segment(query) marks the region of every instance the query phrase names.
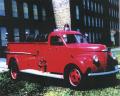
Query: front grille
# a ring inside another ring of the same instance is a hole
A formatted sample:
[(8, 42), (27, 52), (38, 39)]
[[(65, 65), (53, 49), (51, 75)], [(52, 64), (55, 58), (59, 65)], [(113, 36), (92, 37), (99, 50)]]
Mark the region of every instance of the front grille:
[(110, 55), (108, 55), (107, 64), (107, 70), (114, 70), (115, 65), (119, 64), (118, 63), (118, 61), (113, 59)]
[(108, 66), (106, 70), (107, 71), (111, 71), (115, 69), (115, 67), (113, 66)]

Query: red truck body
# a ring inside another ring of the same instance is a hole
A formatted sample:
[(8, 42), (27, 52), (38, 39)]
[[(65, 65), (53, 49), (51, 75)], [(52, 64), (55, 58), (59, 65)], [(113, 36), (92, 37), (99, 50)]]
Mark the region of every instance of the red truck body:
[(92, 76), (111, 75), (115, 75), (119, 70), (117, 67), (118, 62), (117, 61), (111, 54), (111, 52), (107, 50), (106, 46), (101, 44), (91, 44), (87, 43), (80, 32), (72, 31), (61, 31), (63, 30), (55, 32), (51, 32), (48, 38), (48, 42), (30, 42), (14, 43), (10, 43), (8, 44), (7, 59), (7, 63), (10, 70), (11, 75), (12, 79), (17, 79), (18, 75), (18, 71), (32, 74), (50, 77), (62, 79), (64, 79), (69, 82), (70, 86), (76, 87), (80, 85), (81, 78), (87, 76)]

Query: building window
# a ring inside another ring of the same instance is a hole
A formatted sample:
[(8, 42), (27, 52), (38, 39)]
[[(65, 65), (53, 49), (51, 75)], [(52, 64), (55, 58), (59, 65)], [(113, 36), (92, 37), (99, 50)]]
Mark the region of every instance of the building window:
[(98, 13), (100, 13), (100, 4), (98, 4)]
[(111, 8), (111, 16), (113, 16), (113, 12)]
[(101, 4), (101, 13), (103, 13), (103, 6)]
[(36, 29), (35, 32), (35, 38), (37, 41), (39, 34), (40, 36), (39, 30)]
[(91, 1), (87, 0), (87, 5), (88, 11), (90, 8), (90, 2)]
[(119, 30), (119, 22), (117, 25), (117, 29)]
[(91, 44), (91, 32), (88, 33), (89, 41)]
[(76, 19), (79, 20), (80, 18), (80, 12), (78, 4), (75, 8), (76, 10)]
[(113, 10), (113, 17), (115, 17), (115, 10)]
[(0, 0), (0, 16), (5, 16), (5, 9), (4, 0)]
[(83, 0), (83, 4), (84, 8), (86, 7), (86, 3), (85, 0)]
[(100, 42), (102, 37), (100, 31), (99, 33), (99, 38)]
[(116, 6), (119, 6), (119, 2), (120, 2), (119, 0), (116, 0)]
[(98, 27), (97, 22), (98, 24), (97, 17), (95, 20), (96, 24), (96, 27)]
[(23, 3), (23, 8), (24, 14), (24, 18), (27, 19), (29, 18), (28, 11), (28, 4), (27, 3)]
[(112, 29), (112, 22), (110, 20), (110, 29)]
[(92, 25), (94, 28), (94, 17), (92, 17)]
[(111, 9), (109, 7), (109, 14), (111, 17)]
[(1, 39), (1, 45), (3, 46), (7, 46), (7, 41), (8, 43), (7, 37), (8, 35), (6, 27), (0, 27), (0, 31)]
[(117, 18), (119, 18), (119, 12), (117, 12)]
[(33, 5), (33, 9), (34, 17), (35, 20), (38, 20), (38, 10), (37, 5)]
[(95, 12), (97, 12), (97, 6), (95, 2), (94, 5), (95, 10), (94, 8)]
[(91, 11), (95, 10), (94, 9), (93, 2), (91, 0)]
[(90, 16), (88, 16), (88, 25), (90, 28), (90, 22), (91, 24), (90, 20)]
[(102, 18), (102, 29), (104, 26), (104, 22)]
[(96, 34), (96, 43), (97, 43), (99, 39), (99, 35), (97, 31), (95, 34)]
[(117, 16), (118, 12), (116, 10), (116, 19), (118, 15)]
[(43, 7), (42, 10), (42, 18), (44, 22), (46, 19), (46, 11)]
[(18, 13), (16, 0), (12, 0), (12, 13), (13, 17), (18, 17)]
[(113, 21), (111, 27), (113, 30), (114, 26), (114, 22)]
[(97, 18), (97, 27), (99, 27), (99, 18)]
[(94, 34), (92, 34), (93, 40), (92, 42), (94, 43), (95, 39), (95, 35), (93, 31), (92, 33)]
[(99, 17), (99, 27), (101, 27), (101, 19)]
[(16, 28), (14, 30), (14, 40), (15, 42), (19, 42), (20, 41), (20, 37), (19, 30), (20, 29)]
[(84, 23), (85, 27), (87, 24), (86, 21), (87, 23), (86, 16), (84, 16), (84, 17)]

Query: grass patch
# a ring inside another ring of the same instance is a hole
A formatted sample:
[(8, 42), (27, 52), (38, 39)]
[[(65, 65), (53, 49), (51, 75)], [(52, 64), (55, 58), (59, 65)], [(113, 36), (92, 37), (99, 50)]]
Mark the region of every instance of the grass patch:
[(36, 83), (37, 82), (31, 82), (22, 80), (18, 81), (13, 81), (9, 78), (8, 73), (4, 73), (0, 74), (0, 96), (35, 96), (36, 93), (41, 92), (42, 94), (42, 89), (43, 89), (41, 85)]
[[(21, 81), (14, 82), (9, 78), (8, 73), (4, 73), (0, 74), (0, 96), (120, 96), (120, 74), (117, 75), (117, 83), (113, 84), (108, 84), (108, 81), (104, 82), (106, 81), (102, 80), (98, 81), (98, 83), (90, 88), (89, 89), (89, 85), (87, 85), (85, 89), (80, 89), (74, 90), (66, 87), (62, 85), (56, 84), (51, 84), (51, 82), (50, 81), (46, 81), (48, 82), (47, 85), (43, 85), (39, 82), (36, 82), (35, 78), (32, 79), (34, 79), (33, 81), (29, 80), (23, 81), (25, 80), (19, 80)], [(54, 83), (55, 83), (54, 79), (53, 82)], [(61, 82), (60, 80), (58, 83)], [(51, 78), (50, 80), (52, 80)], [(57, 80), (56, 81), (57, 83)]]
[(120, 64), (120, 50), (116, 50), (118, 51), (112, 51), (113, 54), (115, 54), (118, 60), (119, 64)]

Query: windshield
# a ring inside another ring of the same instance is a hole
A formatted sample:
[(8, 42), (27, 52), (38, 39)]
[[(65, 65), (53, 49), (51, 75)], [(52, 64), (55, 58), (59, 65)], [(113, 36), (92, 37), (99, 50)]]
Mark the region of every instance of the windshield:
[(85, 36), (83, 36), (80, 34), (65, 34), (64, 33), (63, 38), (66, 43), (66, 44), (79, 43), (87, 43), (87, 38), (86, 40)]

